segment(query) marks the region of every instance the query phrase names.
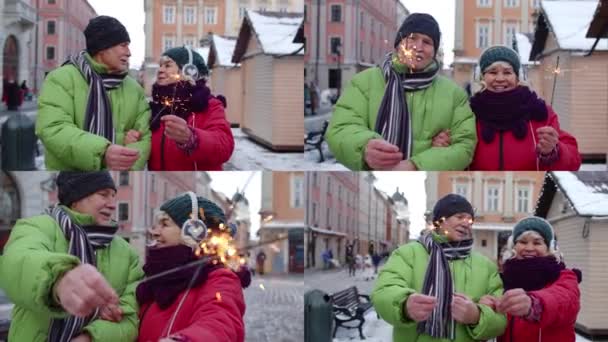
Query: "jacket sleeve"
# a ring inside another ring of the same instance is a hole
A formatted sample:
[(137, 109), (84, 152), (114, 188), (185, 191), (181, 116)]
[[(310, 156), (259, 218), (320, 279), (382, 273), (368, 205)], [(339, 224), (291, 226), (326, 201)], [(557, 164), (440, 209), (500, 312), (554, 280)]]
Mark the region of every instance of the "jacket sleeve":
[[(214, 99), (210, 99), (208, 108), (206, 113), (201, 114), (207, 116), (202, 127), (196, 127), (195, 132), (198, 137), (198, 148), (188, 157), (194, 162), (205, 160), (206, 164), (221, 165), (229, 160), (234, 150), (234, 138), (231, 130), (230, 125), (226, 119), (223, 104), (218, 100)], [(180, 150), (183, 155), (185, 153)]]
[(382, 138), (380, 134), (369, 128), (368, 124), (370, 115), (369, 111), (368, 84), (367, 78), (369, 77), (367, 72), (363, 72), (353, 77), (336, 104), (325, 137), (332, 153), (338, 161), (350, 169), (356, 171), (369, 169), (364, 160), (365, 148), (369, 140), (377, 138)]
[(16, 305), (41, 315), (53, 317), (65, 317), (66, 313), (53, 299), (52, 289), (55, 283), (60, 276), (77, 266), (80, 262), (77, 257), (69, 255), (64, 252), (53, 252), (52, 229), (57, 229), (49, 217), (49, 225), (44, 227), (40, 224), (46, 218), (37, 216), (37, 218), (23, 219), (19, 220), (13, 228), (4, 250), (4, 254), (0, 259), (0, 287), (5, 289), (7, 295)]
[(431, 171), (458, 170), (463, 170), (467, 168), (472, 160), (477, 142), (477, 136), (474, 115), (469, 105), (467, 97), (465, 92), (459, 89), (454, 91), (453, 95), (454, 101), (454, 109), (453, 118), (450, 127), (451, 145), (447, 147), (432, 147), (418, 154), (411, 157), (410, 159), (416, 166), (418, 170)]
[(216, 341), (235, 342), (244, 342), (244, 326), (243, 317), (245, 310), (245, 302), (239, 279), (231, 270), (225, 269), (219, 269), (210, 274), (205, 286), (210, 291), (204, 291), (197, 300), (196, 311), (192, 314), (190, 325), (186, 328), (180, 331), (176, 331), (173, 335), (182, 335), (187, 337), (194, 342)]
[(563, 270), (560, 275), (557, 281), (545, 288), (537, 291), (531, 291), (530, 294), (534, 295), (541, 301), (543, 308), (540, 322), (539, 323), (541, 329), (545, 328), (556, 327), (564, 325), (571, 325), (576, 321), (577, 315), (580, 309), (580, 293), (576, 276), (574, 272), (570, 270)]
[(129, 274), (127, 278), (127, 285), (120, 296), (120, 307), (123, 313), (123, 319), (119, 322), (114, 322), (98, 319), (92, 322), (83, 329), (91, 335), (93, 342), (135, 341), (138, 335), (139, 323), (138, 311), (139, 313), (139, 307), (135, 295), (135, 291), (137, 286), (144, 275), (140, 262), (139, 257), (135, 251), (129, 250), (130, 254), (129, 267)]
[(133, 129), (141, 133), (141, 139), (134, 143), (126, 145), (126, 147), (137, 149), (140, 154), (138, 159), (133, 165), (131, 170), (143, 170), (149, 158), (151, 147), (151, 138), (152, 134), (150, 128), (150, 118), (151, 112), (150, 107), (145, 97), (143, 90), (139, 93), (137, 116)]
[[(507, 324), (507, 319), (505, 315), (496, 312), (486, 305), (478, 304), (480, 315), (479, 321), (475, 326), (467, 325), (466, 327), (468, 334), (475, 340), (488, 340), (503, 334)], [(487, 290), (485, 294), (497, 297), (503, 296), (503, 283), (498, 273), (496, 265), (488, 263), (491, 270)]]
[(76, 112), (73, 101), (75, 87), (66, 69), (61, 68), (50, 73), (44, 83), (40, 94), (36, 122), (36, 134), (42, 141), (46, 149), (59, 158), (62, 164), (73, 170), (92, 171), (102, 169), (103, 157), (110, 141), (100, 136), (88, 132), (76, 126), (75, 119)]
[(412, 245), (407, 245), (393, 253), (379, 273), (378, 278), (371, 295), (371, 300), (377, 313), (386, 321), (395, 327), (415, 329), (417, 323), (409, 318), (404, 310), (404, 305), (411, 294), (418, 292), (412, 286), (414, 274), (412, 262), (415, 262), (414, 249)]
[(577, 171), (581, 165), (581, 159), (576, 138), (560, 128), (559, 119), (551, 107), (547, 105), (549, 113), (548, 125), (554, 128), (558, 132), (559, 158), (553, 163), (546, 167), (551, 170), (568, 171)]

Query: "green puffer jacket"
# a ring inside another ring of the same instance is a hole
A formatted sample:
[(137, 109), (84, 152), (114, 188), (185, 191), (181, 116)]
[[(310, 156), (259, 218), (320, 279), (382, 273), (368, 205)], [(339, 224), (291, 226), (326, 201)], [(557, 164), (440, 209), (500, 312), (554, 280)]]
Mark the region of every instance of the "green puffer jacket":
[[(61, 275), (80, 264), (79, 258), (68, 254), (68, 244), (58, 224), (51, 216), (41, 215), (17, 221), (4, 250), (4, 255), (0, 257), (0, 285), (15, 305), (12, 314), (12, 321), (8, 338), (13, 341), (46, 342), (51, 319), (65, 317), (67, 313), (56, 304), (52, 294), (52, 288)], [(95, 341), (115, 342), (120, 341), (132, 341), (136, 339), (139, 325), (138, 312), (139, 308), (135, 298), (135, 288), (144, 275), (137, 252), (121, 237), (116, 236), (108, 247), (96, 251), (97, 268), (104, 276), (120, 297), (120, 306), (123, 312), (123, 320), (118, 323), (97, 319), (84, 328)], [(80, 214), (66, 208), (73, 221), (82, 225), (90, 224), (94, 221), (91, 216)]]
[[(378, 314), (386, 321), (393, 326), (393, 341), (424, 342), (450, 341), (448, 339), (437, 339), (425, 334), (421, 335), (416, 332), (417, 323), (405, 315), (402, 309), (410, 294), (417, 293), (421, 291), (429, 258), (429, 254), (421, 243), (416, 241), (407, 244), (394, 251), (390, 258), (380, 272), (372, 294), (371, 299)], [(466, 259), (449, 261), (453, 282), (454, 292), (465, 294), (476, 303), (484, 295), (502, 296), (503, 286), (495, 264), (477, 252), (473, 252)], [(456, 336), (455, 341), (464, 342), (490, 339), (502, 334), (506, 326), (506, 316), (496, 313), (489, 307), (478, 303), (480, 311), (480, 319), (477, 325), (472, 326), (460, 324), (456, 324)]]
[[(89, 85), (79, 70), (72, 63), (56, 69), (48, 74), (43, 84), (38, 103), (39, 107), (36, 122), (36, 133), (45, 146), (45, 158), (46, 168), (50, 170), (71, 170), (92, 171), (106, 168), (103, 157), (107, 148), (111, 142), (102, 137), (83, 130), (85, 118), (85, 114), (89, 91)], [(131, 170), (143, 170), (150, 154), (151, 134), (149, 126), (150, 116), (150, 108), (144, 94), (143, 88), (130, 76), (126, 76), (119, 88), (106, 91), (110, 100), (113, 116), (116, 144), (123, 145), (124, 138), (127, 132), (132, 129), (141, 132), (141, 139), (137, 142), (126, 146), (139, 150), (140, 156)], [(96, 62), (87, 54), (86, 56), (95, 71), (99, 73), (106, 73), (106, 67)]]
[[(431, 171), (450, 170), (464, 170), (471, 162), (477, 142), (475, 118), (469, 106), (467, 95), (463, 90), (450, 80), (442, 76), (437, 76), (429, 88), (418, 91), (404, 93), (412, 121), (413, 143), (411, 160), (419, 170)], [(365, 147), (369, 140), (383, 137), (375, 131), (377, 115), (383, 97), (386, 84), (381, 69), (376, 67), (368, 69), (354, 76), (335, 106), (326, 135), (327, 141), (331, 151), (338, 161), (354, 171), (369, 169), (364, 160)], [(446, 128), (450, 130), (451, 142), (450, 147), (431, 147), (433, 137)]]

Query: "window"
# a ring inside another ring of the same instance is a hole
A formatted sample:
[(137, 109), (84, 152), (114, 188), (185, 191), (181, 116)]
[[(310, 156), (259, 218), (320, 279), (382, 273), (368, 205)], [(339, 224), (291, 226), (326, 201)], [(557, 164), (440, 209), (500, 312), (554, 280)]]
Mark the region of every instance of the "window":
[(239, 7), (239, 20), (241, 20), (245, 17), (247, 9), (246, 7)]
[(48, 4), (54, 4), (57, 2), (54, 0), (48, 0), (47, 3)]
[(292, 176), (291, 200), (291, 208), (303, 208), (304, 186), (304, 181), (302, 176)]
[(329, 176), (327, 179), (327, 193), (330, 194), (331, 194), (331, 179)]
[(477, 7), (491, 7), (492, 5), (491, 0), (477, 0)]
[(318, 174), (317, 172), (313, 172), (313, 184), (314, 186), (318, 186), (319, 185), (318, 180)]
[(486, 239), (482, 239), (481, 244), (482, 247), (486, 247), (487, 245), (487, 241)]
[(304, 21), (307, 22), (308, 22), (308, 15), (307, 17), (308, 11), (308, 7), (305, 3), (304, 6)]
[(280, 7), (282, 8), (279, 8), (279, 12), (282, 13), (287, 13), (288, 11), (288, 9), (284, 7)]
[(466, 184), (460, 183), (454, 185), (454, 192), (459, 195), (464, 196), (462, 197), (468, 198), (468, 185)]
[(155, 187), (156, 189), (156, 179), (155, 175), (152, 174), (151, 177), (151, 182), (150, 180), (151, 186), (150, 184), (151, 192), (155, 192), (156, 191)]
[(337, 219), (337, 223), (336, 228), (339, 232), (341, 229), (340, 230), (341, 225), (340, 227), (341, 221), (341, 214), (338, 213)]
[(540, 0), (533, 0), (532, 3), (533, 8), (537, 9), (540, 8)]
[(55, 47), (53, 46), (47, 46), (46, 51), (46, 59), (49, 60), (54, 60), (55, 58)]
[(166, 182), (165, 181), (164, 186), (163, 197), (164, 199), (168, 199), (168, 183)]
[(313, 225), (317, 224), (317, 203), (312, 203), (312, 217)]
[(175, 38), (170, 36), (164, 36), (163, 39), (163, 44), (164, 50), (162, 51), (165, 51), (175, 46)]
[(488, 23), (478, 23), (477, 26), (477, 47), (483, 49), (488, 47), (489, 46), (490, 28)]
[(127, 171), (121, 171), (119, 175), (119, 186), (128, 186), (129, 184), (129, 172)]
[(529, 189), (525, 188), (519, 188), (517, 191), (517, 212), (522, 213), (529, 213), (530, 209), (529, 205), (530, 199), (530, 193)]
[(329, 206), (326, 210), (326, 225), (327, 227), (331, 227), (330, 220), (330, 209)]
[(498, 186), (493, 185), (489, 185), (487, 188), (486, 197), (486, 211), (489, 212), (498, 212), (499, 210), (499, 190)]
[(195, 7), (191, 6), (185, 6), (184, 8), (184, 12), (185, 24), (187, 25), (191, 25), (196, 24), (196, 11)]
[(513, 47), (515, 38), (515, 36), (517, 33), (517, 23), (507, 23), (505, 26), (505, 31), (504, 29), (505, 34), (505, 38), (504, 45), (511, 47)]
[(56, 22), (53, 20), (49, 20), (47, 23), (47, 34), (50, 35), (54, 35), (56, 32)]
[(341, 16), (342, 12), (342, 6), (340, 5), (331, 5), (331, 22), (341, 22), (342, 20)]
[(121, 203), (119, 203), (118, 210), (118, 220), (121, 222), (128, 221), (129, 219), (129, 204), (125, 202)]
[(342, 186), (340, 185), (338, 185), (338, 199), (341, 200), (342, 198)]
[(341, 41), (341, 37), (331, 37), (330, 40), (330, 50), (331, 54), (338, 55), (340, 54)]
[(184, 45), (190, 46), (191, 47), (195, 47), (195, 43), (196, 41), (195, 37), (191, 36), (189, 36), (184, 38)]
[(205, 7), (205, 23), (211, 25), (215, 25), (217, 22), (217, 8), (215, 7)]
[(163, 23), (166, 24), (174, 24), (175, 22), (175, 6), (165, 6), (167, 5), (163, 6)]
[(259, 11), (262, 12), (266, 12), (267, 8), (265, 7), (259, 7)]
[(505, 0), (505, 7), (512, 8), (517, 7), (518, 5), (518, 1), (516, 0)]
[(341, 70), (339, 69), (329, 69), (328, 74), (328, 80), (329, 88), (337, 89), (338, 87), (341, 83)]

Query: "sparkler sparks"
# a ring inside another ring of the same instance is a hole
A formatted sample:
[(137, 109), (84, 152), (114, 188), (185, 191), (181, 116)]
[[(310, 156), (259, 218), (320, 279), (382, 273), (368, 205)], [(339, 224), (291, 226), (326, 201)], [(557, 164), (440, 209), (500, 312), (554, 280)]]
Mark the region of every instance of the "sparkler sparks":
[(265, 287), (264, 284), (260, 284), (259, 287), (263, 290), (265, 291)]

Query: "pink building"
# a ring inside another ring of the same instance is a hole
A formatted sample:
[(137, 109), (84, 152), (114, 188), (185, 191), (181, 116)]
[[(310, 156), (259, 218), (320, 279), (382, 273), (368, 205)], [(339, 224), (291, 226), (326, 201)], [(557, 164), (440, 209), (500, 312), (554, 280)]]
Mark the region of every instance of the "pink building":
[(47, 73), (61, 65), (69, 56), (86, 48), (86, 41), (83, 33), (90, 19), (98, 15), (87, 0), (36, 0), (39, 18), (37, 36), (35, 40), (36, 46), (32, 61), (33, 89), (39, 89)]
[(317, 0), (305, 0), (305, 25), (304, 32), (307, 44), (305, 58), (305, 82), (315, 82), (320, 89), (333, 88), (342, 88), (353, 75), (380, 62), (385, 54), (393, 49), (395, 35), (401, 23), (409, 13), (399, 0), (360, 0), (356, 1), (336, 0), (321, 1)]

